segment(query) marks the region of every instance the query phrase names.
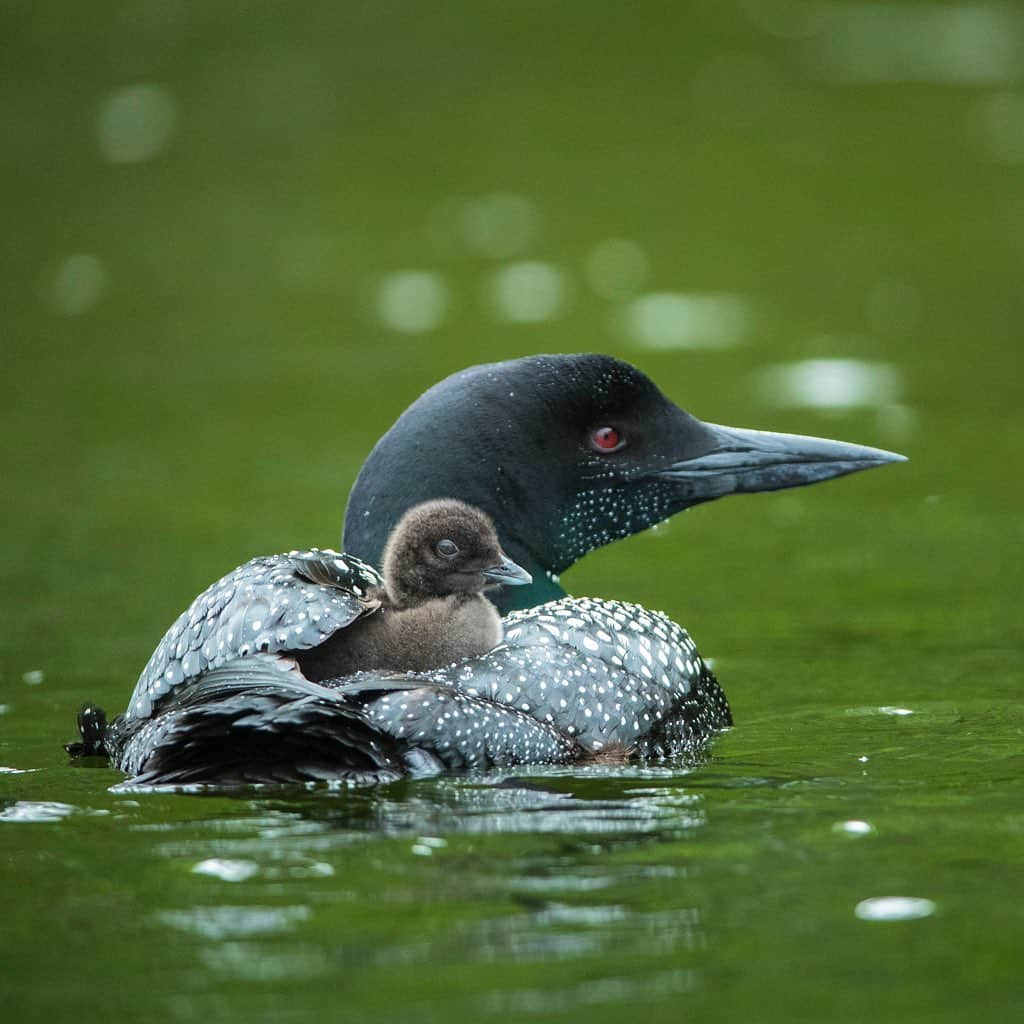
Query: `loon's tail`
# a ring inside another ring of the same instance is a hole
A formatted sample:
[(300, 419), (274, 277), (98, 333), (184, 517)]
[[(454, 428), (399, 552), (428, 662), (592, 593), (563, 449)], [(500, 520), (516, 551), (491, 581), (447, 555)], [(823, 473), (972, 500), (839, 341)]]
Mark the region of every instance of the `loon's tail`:
[(287, 659), (258, 655), (240, 659), (208, 672), (168, 700), (153, 717), (140, 721), (122, 719), (107, 743), (117, 767), (132, 777), (123, 786), (242, 785), (254, 783), (299, 783), (343, 778), (372, 781), (391, 781), (408, 773), (410, 767), (406, 744), (387, 735), (368, 720), (361, 705), (303, 678)]
[(108, 756), (106, 741), (108, 723), (106, 713), (102, 708), (86, 703), (78, 712), (77, 723), (81, 741), (65, 744), (65, 749), (72, 757), (91, 756)]

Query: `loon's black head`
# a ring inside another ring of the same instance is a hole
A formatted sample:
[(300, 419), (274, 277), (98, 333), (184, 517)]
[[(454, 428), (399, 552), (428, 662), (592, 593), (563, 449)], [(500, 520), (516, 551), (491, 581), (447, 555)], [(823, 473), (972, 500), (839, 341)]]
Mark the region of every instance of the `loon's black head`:
[(397, 606), (408, 607), (433, 598), (459, 594), (474, 594), (500, 584), (526, 585), (532, 582), (530, 575), (504, 554), (491, 518), (478, 509), (452, 498), (420, 503), (405, 513), (392, 533), (385, 547), (383, 562), (383, 574), (388, 595)]
[(432, 498), (456, 497), (482, 509), (495, 521), (503, 548), (536, 577), (532, 585), (495, 596), (499, 608), (527, 607), (563, 594), (554, 578), (590, 550), (647, 528), (688, 507), (732, 493), (774, 490), (817, 482), (903, 458), (882, 450), (816, 438), (724, 427), (700, 421), (665, 398), (650, 379), (631, 365), (603, 354), (537, 356), (468, 368), (440, 382), (413, 403), (372, 450), (352, 489), (345, 517), (344, 548), (368, 560), (377, 560), (397, 519), (412, 505)]

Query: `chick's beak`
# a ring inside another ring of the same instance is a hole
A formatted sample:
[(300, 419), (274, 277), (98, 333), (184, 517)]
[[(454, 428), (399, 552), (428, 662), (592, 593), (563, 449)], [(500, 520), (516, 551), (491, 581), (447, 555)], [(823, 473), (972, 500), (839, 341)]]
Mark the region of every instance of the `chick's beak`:
[(491, 583), (509, 585), (524, 585), (532, 583), (532, 576), (523, 568), (506, 556), (503, 556), (502, 560), (498, 565), (482, 570), (481, 575)]

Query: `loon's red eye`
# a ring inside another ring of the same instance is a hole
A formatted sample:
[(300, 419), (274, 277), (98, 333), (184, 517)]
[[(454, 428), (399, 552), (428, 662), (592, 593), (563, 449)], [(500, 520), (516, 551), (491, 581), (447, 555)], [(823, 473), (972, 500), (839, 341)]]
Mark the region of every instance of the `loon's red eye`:
[(610, 426), (604, 426), (595, 429), (591, 432), (590, 441), (593, 448), (599, 452), (606, 453), (615, 451), (622, 447), (625, 442), (617, 429)]

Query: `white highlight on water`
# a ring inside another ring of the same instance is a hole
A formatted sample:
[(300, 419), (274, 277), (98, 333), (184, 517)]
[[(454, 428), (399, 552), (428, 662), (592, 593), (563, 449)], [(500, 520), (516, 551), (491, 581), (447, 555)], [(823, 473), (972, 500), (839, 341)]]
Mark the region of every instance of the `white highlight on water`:
[(239, 882), (244, 881), (256, 875), (259, 869), (258, 865), (252, 861), (211, 858), (196, 864), (192, 869), (192, 873), (211, 876), (229, 882)]
[(898, 921), (919, 919), (931, 916), (937, 908), (935, 902), (925, 898), (896, 896), (894, 897), (876, 897), (863, 900), (856, 905), (854, 913), (859, 919), (867, 921)]
[(875, 833), (874, 827), (869, 822), (861, 820), (854, 819), (836, 823), (833, 827), (833, 831), (855, 836), (863, 836)]

